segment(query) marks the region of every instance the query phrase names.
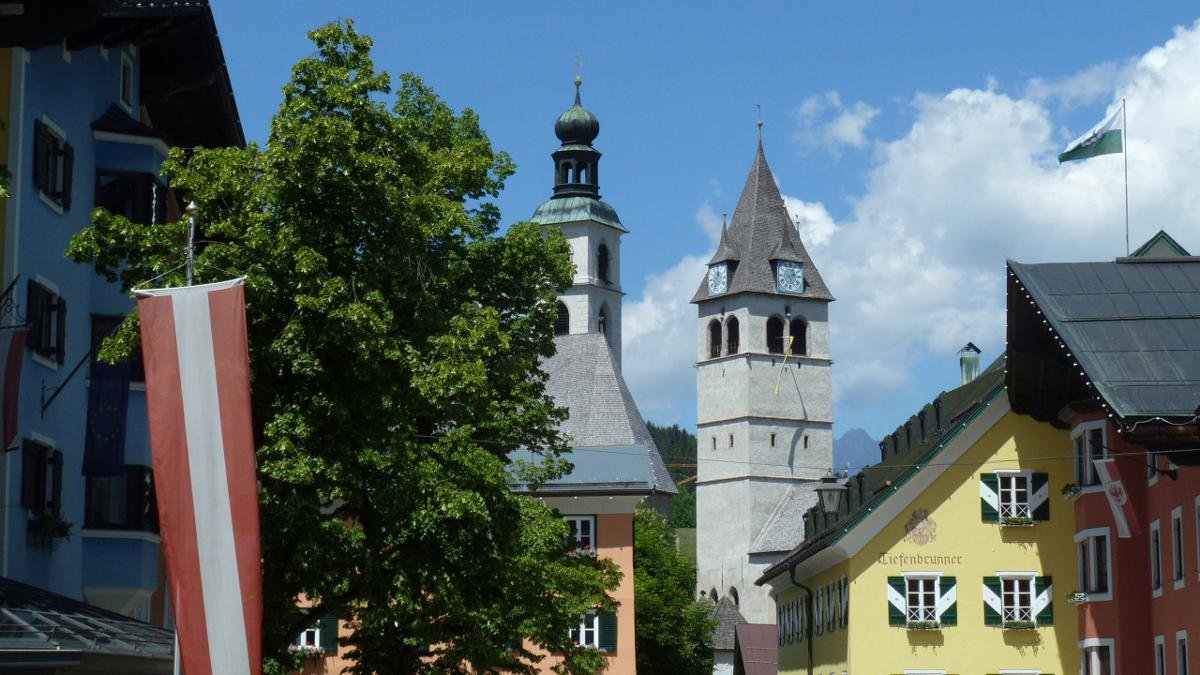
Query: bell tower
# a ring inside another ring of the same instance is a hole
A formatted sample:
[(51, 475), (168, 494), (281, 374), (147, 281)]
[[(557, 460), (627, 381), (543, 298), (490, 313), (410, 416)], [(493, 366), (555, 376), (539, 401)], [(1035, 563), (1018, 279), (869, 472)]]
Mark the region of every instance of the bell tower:
[(799, 517), (816, 496), (811, 490), (832, 465), (832, 396), (827, 305), (834, 300), (800, 239), (765, 159), (760, 133), (755, 158), (730, 224), (723, 229), (718, 249), (709, 261), (706, 274), (692, 300), (698, 310), (697, 411), (698, 415), (697, 540), (698, 590), (736, 597), (739, 611), (751, 623), (775, 623), (774, 607), (766, 589), (753, 584), (763, 570), (781, 558), (804, 537)]
[(597, 117), (582, 106), (580, 91), (582, 79), (576, 76), (574, 105), (559, 116), (553, 129), (561, 144), (551, 155), (554, 162), (553, 196), (535, 210), (532, 220), (546, 226), (559, 227), (571, 246), (575, 275), (572, 286), (560, 296), (556, 334), (604, 333), (618, 366), (621, 361), (621, 302), (624, 295), (620, 287), (620, 238), (629, 231), (622, 225), (614, 208), (600, 199), (598, 173), (601, 153), (592, 146), (601, 129)]

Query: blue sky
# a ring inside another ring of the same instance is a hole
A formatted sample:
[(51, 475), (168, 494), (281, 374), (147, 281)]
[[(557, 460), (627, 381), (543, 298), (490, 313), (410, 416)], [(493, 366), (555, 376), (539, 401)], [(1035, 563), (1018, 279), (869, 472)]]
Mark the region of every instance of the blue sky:
[(922, 403), (957, 383), (956, 349), (971, 339), (992, 359), (1003, 350), (1004, 258), (1026, 261), (1109, 259), (1124, 252), (1119, 156), (1058, 168), (1053, 154), (1129, 95), (1132, 239), (1134, 247), (1163, 226), (1192, 251), (1200, 249), (1199, 192), (1185, 150), (1200, 147), (1200, 53), (1196, 5), (1182, 2), (1130, 3), (876, 3), (714, 2), (503, 3), (287, 2), (212, 0), (246, 135), (262, 142), (293, 62), (313, 52), (305, 31), (343, 16), (375, 39), (375, 64), (391, 73), (416, 72), (455, 108), (474, 108), (496, 147), (510, 153), (519, 167), (499, 203), (508, 222), (524, 219), (550, 194), (554, 120), (572, 101), (576, 57), (582, 58), (583, 102), (601, 119), (601, 190), (630, 230), (621, 248), (625, 304), (625, 375), (647, 419), (695, 427), (696, 318), (687, 301), (698, 282), (721, 211), (732, 211), (753, 157), (757, 103), (762, 105), (767, 158), (800, 224), (812, 256), (838, 300), (832, 307), (836, 434), (861, 426), (877, 437), (890, 431)]

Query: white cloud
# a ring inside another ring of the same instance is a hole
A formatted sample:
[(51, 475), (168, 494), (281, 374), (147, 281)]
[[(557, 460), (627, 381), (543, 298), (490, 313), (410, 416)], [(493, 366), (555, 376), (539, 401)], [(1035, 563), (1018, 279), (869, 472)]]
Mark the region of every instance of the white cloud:
[[(807, 146), (823, 146), (836, 156), (843, 147), (862, 148), (867, 145), (866, 129), (880, 111), (861, 101), (856, 102), (848, 107), (844, 105), (838, 92), (830, 91), (806, 98), (794, 111), (801, 127), (795, 137)], [(832, 119), (827, 118), (832, 113)]]
[[(1125, 253), (1122, 157), (1115, 155), (1058, 166), (1054, 156), (1083, 128), (1068, 128), (1054, 115), (1074, 105), (1108, 103), (1094, 115), (1097, 121), (1128, 99), (1131, 244), (1136, 246), (1163, 227), (1190, 249), (1200, 248), (1196, 213), (1200, 212), (1200, 186), (1193, 161), (1200, 153), (1200, 22), (1177, 30), (1172, 39), (1123, 64), (1101, 64), (1060, 80), (1033, 80), (1009, 94), (990, 81), (986, 87), (916, 94), (910, 102), (914, 122), (900, 137), (877, 142), (866, 179), (847, 216), (835, 221), (822, 203), (787, 197), (789, 212), (799, 217), (803, 236), (837, 302), (830, 308), (837, 411), (866, 410), (955, 383), (922, 383), (918, 363), (951, 358), (969, 340), (983, 347), (987, 359), (1004, 350), (1005, 258), (1026, 262), (1108, 260)], [(644, 296), (626, 303), (625, 372), (645, 413), (654, 419), (657, 409), (677, 409), (694, 395), (695, 310), (687, 303), (703, 275), (703, 259), (690, 255), (648, 282)], [(850, 112), (834, 91), (802, 101), (796, 114), (818, 142), (854, 146), (874, 113), (860, 126), (836, 133), (820, 120)], [(711, 235), (713, 214), (702, 207), (696, 218)], [(877, 435), (898, 420), (881, 419)]]

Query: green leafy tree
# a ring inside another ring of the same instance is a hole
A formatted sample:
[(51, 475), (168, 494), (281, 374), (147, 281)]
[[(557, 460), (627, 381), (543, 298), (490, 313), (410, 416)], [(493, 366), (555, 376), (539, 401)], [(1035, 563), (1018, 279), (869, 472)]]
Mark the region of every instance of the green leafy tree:
[(649, 508), (641, 507), (635, 515), (634, 577), (636, 616), (637, 666), (641, 673), (671, 673), (675, 675), (698, 675), (712, 672), (713, 664), (712, 638), (715, 626), (710, 605), (694, 601), (695, 574), (691, 560), (676, 550), (674, 531), (664, 517)]
[[(569, 554), (567, 524), (537, 500), (510, 492), (513, 479), (535, 485), (568, 469), (565, 442), (556, 429), (563, 413), (546, 394), (539, 359), (553, 353), (554, 296), (571, 282), (572, 269), (565, 239), (526, 222), (499, 233), (500, 214), (492, 202), (514, 168), (507, 154), (494, 152), (473, 111), (456, 114), (414, 75), (403, 75), (396, 85), (370, 61), (371, 41), (346, 20), (310, 32), (317, 52), (295, 65), (265, 147), (172, 151), (163, 168), (175, 190), (198, 203), (202, 228), (196, 263), (197, 283), (245, 274), (255, 429), (260, 476), (265, 608), (264, 645), (270, 670), (294, 667), (286, 648), (299, 633), (329, 614), (352, 621), (351, 653), (361, 673), (532, 672), (536, 656), (518, 647), (523, 642), (563, 656), (559, 672), (593, 673), (603, 665), (603, 655), (571, 644), (568, 631), (590, 607), (611, 611), (620, 572), (611, 561)], [(92, 225), (74, 238), (67, 253), (128, 290), (138, 284), (182, 285), (183, 222), (144, 226), (97, 209)], [(138, 347), (134, 316), (102, 348), (101, 359), (118, 359)], [(518, 446), (543, 450), (544, 463), (513, 468), (505, 457)]]
[(669, 465), (688, 465), (672, 467), (670, 471), (680, 492), (671, 502), (671, 524), (678, 528), (696, 528), (696, 511), (694, 483), (689, 481), (696, 476), (697, 450), (697, 436), (677, 425), (661, 426), (647, 421), (647, 427), (665, 462)]

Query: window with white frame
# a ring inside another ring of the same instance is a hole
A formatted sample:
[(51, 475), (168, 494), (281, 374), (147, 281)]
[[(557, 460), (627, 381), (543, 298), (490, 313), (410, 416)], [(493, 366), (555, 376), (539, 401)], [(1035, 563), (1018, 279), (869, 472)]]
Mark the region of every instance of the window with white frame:
[(589, 552), (595, 551), (596, 546), (595, 533), (595, 516), (587, 516), (571, 515), (565, 517), (569, 525), (572, 550), (576, 551)]
[(1179, 589), (1185, 585), (1185, 574), (1183, 534), (1183, 520), (1182, 507), (1175, 507), (1171, 513), (1172, 565), (1174, 588)]
[(1001, 576), (1001, 583), (1002, 621), (1006, 624), (1014, 622), (1032, 622), (1034, 618), (1033, 607), (1034, 585), (1034, 575)]
[(906, 603), (907, 619), (908, 623), (919, 622), (933, 622), (937, 620), (937, 610), (938, 580), (936, 576), (906, 576)]
[(1160, 523), (1157, 519), (1151, 522), (1149, 539), (1150, 545), (1151, 589), (1155, 596), (1160, 595), (1162, 591), (1161, 546)]
[(1080, 642), (1081, 660), (1081, 675), (1115, 675), (1115, 645), (1114, 640), (1107, 638), (1090, 638)]
[(133, 101), (133, 86), (134, 72), (132, 59), (122, 51), (121, 61), (119, 99), (121, 103), (127, 111), (132, 113)]
[(1079, 590), (1088, 595), (1088, 600), (1107, 600), (1112, 598), (1109, 579), (1111, 567), (1110, 529), (1106, 528), (1096, 528), (1079, 532), (1075, 536), (1077, 551)]
[(1187, 630), (1181, 630), (1176, 632), (1176, 645), (1177, 671), (1178, 675), (1189, 675), (1190, 672), (1189, 667), (1189, 654), (1187, 636)]
[(997, 472), (999, 505), (1001, 518), (1027, 518), (1031, 516), (1029, 505), (1029, 475), (1020, 473)]
[(1149, 485), (1153, 485), (1157, 483), (1158, 474), (1157, 465), (1157, 455), (1152, 451), (1148, 451), (1145, 456), (1147, 467), (1147, 480)]
[(1075, 474), (1076, 484), (1083, 487), (1100, 485), (1099, 477), (1093, 461), (1107, 457), (1104, 424), (1103, 420), (1081, 424), (1075, 431), (1073, 437)]
[(1160, 635), (1154, 637), (1154, 658), (1155, 668), (1154, 675), (1166, 675), (1165, 637)]
[(575, 645), (599, 648), (599, 617), (596, 611), (590, 611), (580, 617), (580, 621), (579, 626), (570, 630), (570, 638)]
[(50, 120), (43, 117), (35, 120), (33, 164), (33, 179), (40, 196), (52, 209), (60, 214), (71, 209), (74, 151), (72, 146), (66, 142), (66, 133)]

